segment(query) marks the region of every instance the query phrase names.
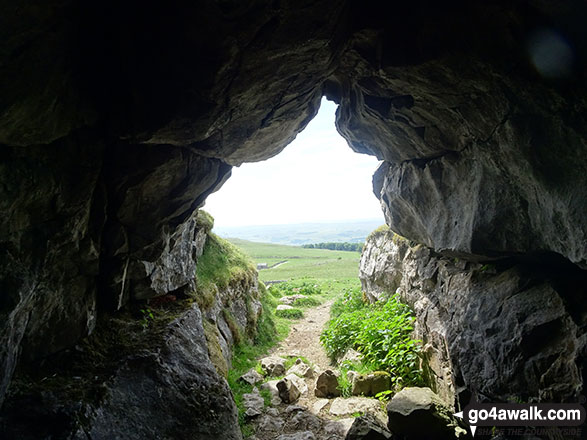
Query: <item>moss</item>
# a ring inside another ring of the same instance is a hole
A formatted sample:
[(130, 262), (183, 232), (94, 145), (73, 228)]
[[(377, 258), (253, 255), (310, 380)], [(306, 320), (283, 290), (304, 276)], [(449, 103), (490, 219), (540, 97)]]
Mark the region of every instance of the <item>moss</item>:
[(368, 242), (377, 238), (391, 231), (388, 225), (387, 224), (383, 224), (371, 232), (368, 236), (365, 242)]
[(208, 348), (209, 356), (218, 373), (226, 378), (228, 375), (228, 366), (223, 354), (219, 341), (220, 336), (217, 327), (212, 323), (206, 320), (203, 320), (203, 326)]
[(243, 340), (242, 335), (241, 328), (236, 321), (232, 313), (227, 309), (223, 309), (222, 312), (224, 318), (233, 336), (234, 341), (235, 345), (239, 345)]
[[(213, 234), (209, 234), (208, 238), (204, 247), (203, 253), (197, 263), (196, 277), (197, 291), (195, 297), (215, 295), (219, 289), (225, 289), (233, 283), (241, 283), (246, 286), (251, 284), (256, 276), (256, 270), (251, 260), (236, 247), (227, 241)], [(210, 302), (209, 300), (197, 300), (202, 301), (206, 304)]]
[(198, 229), (203, 229), (207, 232), (210, 232), (212, 230), (214, 223), (214, 218), (207, 212), (201, 209), (199, 209), (197, 214), (196, 221), (196, 225)]

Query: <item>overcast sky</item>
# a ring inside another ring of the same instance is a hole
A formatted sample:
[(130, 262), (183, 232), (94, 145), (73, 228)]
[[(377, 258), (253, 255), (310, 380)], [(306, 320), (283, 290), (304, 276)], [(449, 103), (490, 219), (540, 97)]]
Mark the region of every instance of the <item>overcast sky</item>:
[(232, 175), (219, 191), (209, 196), (204, 207), (214, 218), (216, 226), (236, 226), (346, 221), (351, 220), (380, 219), (383, 224), (383, 217), (379, 202), (372, 192), (372, 176), (378, 165), (376, 157), (356, 153), (349, 148), (345, 141), (337, 132), (334, 124), (336, 104), (323, 99), (320, 111), (303, 132), (277, 156), (262, 162), (249, 163), (233, 168)]

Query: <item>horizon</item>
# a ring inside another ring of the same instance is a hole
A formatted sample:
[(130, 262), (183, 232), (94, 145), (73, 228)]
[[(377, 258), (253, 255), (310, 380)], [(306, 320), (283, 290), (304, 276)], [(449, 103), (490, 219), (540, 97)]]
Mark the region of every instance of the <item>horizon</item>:
[(247, 163), (232, 168), (232, 175), (219, 190), (209, 196), (203, 208), (215, 218), (217, 228), (267, 226), (306, 224), (329, 224), (379, 220), (384, 223), (383, 213), (379, 201), (372, 191), (372, 176), (380, 164), (376, 157), (354, 152), (336, 130), (335, 119), (336, 104), (323, 98), (318, 113), (307, 126), (281, 153), (264, 161)]

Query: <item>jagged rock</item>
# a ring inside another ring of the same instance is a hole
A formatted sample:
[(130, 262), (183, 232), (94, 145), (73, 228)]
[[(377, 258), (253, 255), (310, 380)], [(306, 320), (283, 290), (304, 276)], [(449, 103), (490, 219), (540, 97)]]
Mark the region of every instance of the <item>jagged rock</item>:
[[(114, 363), (114, 371), (108, 371), (106, 377), (93, 375), (105, 373), (100, 368), (88, 378), (80, 378), (79, 385), (71, 384), (53, 389), (43, 388), (41, 381), (39, 394), (21, 394), (5, 403), (0, 426), (0, 438), (29, 440), (56, 436), (60, 438), (123, 438), (133, 440), (152, 438), (154, 433), (174, 432), (177, 437), (201, 439), (213, 437), (240, 440), (241, 435), (237, 419), (237, 409), (227, 382), (216, 371), (210, 360), (202, 323), (202, 315), (197, 307), (193, 306), (153, 334), (145, 333), (135, 352), (108, 361)], [(75, 386), (80, 387), (91, 396), (67, 404), (68, 390)], [(22, 406), (26, 406), (28, 418), (21, 418)], [(133, 347), (125, 344), (121, 349), (127, 351)], [(185, 423), (185, 420), (198, 420), (198, 423)], [(132, 339), (122, 339), (129, 344)]]
[(285, 409), (285, 413), (288, 414), (290, 414), (296, 412), (302, 411), (306, 411), (308, 409), (304, 406), (300, 405), (290, 405)]
[(315, 438), (314, 434), (310, 431), (302, 431), (304, 432), (299, 432), (291, 434), (283, 434), (279, 436), (276, 440), (315, 440)]
[(336, 420), (326, 422), (324, 426), (324, 430), (326, 434), (335, 435), (340, 436), (338, 437), (344, 438), (347, 434), (356, 419), (352, 417), (347, 418), (343, 418)]
[(318, 432), (322, 425), (321, 419), (310, 413), (306, 411), (300, 411), (286, 424), (287, 428), (293, 431), (301, 431), (305, 430), (307, 431)]
[(452, 440), (467, 433), (458, 426), (458, 421), (452, 416), (452, 412), (433, 391), (428, 388), (412, 387), (406, 387), (396, 394), (387, 405), (388, 425), (389, 430), (395, 434), (410, 438), (429, 437)]
[(295, 364), (287, 371), (287, 374), (295, 374), (301, 377), (310, 378), (314, 377), (314, 372), (312, 367), (306, 364), (298, 357)]
[(374, 399), (362, 397), (353, 397), (347, 398), (337, 397), (332, 403), (329, 411), (332, 415), (341, 417), (348, 416), (358, 413), (371, 413), (376, 414), (381, 412), (382, 410), (381, 402)]
[(316, 383), (315, 392), (316, 397), (335, 397), (340, 396), (340, 391), (338, 388), (338, 375), (332, 370), (326, 370), (318, 376)]
[(365, 414), (355, 419), (344, 440), (389, 440), (392, 438), (392, 434), (382, 422), (371, 414)]
[(246, 409), (245, 414), (248, 418), (257, 416), (263, 413), (264, 407), (265, 406), (263, 397), (260, 394), (258, 388), (254, 387), (252, 392), (243, 394), (242, 398), (243, 400), (243, 404)]
[(320, 398), (322, 399), (317, 399), (314, 403), (311, 410), (314, 414), (319, 414), (322, 409), (330, 402), (328, 399)]
[(280, 376), (285, 374), (285, 359), (275, 356), (270, 356), (260, 360), (261, 367), (267, 376), (273, 377), (276, 376)]
[(464, 390), (463, 399), (468, 402), (470, 390), (481, 390), (505, 402), (515, 396), (534, 396), (543, 400), (562, 401), (575, 394), (581, 383), (582, 365), (577, 351), (565, 349), (567, 343), (579, 350), (585, 343), (574, 317), (581, 301), (576, 286), (587, 281), (587, 274), (568, 263), (554, 258), (547, 266), (514, 261), (504, 264), (481, 264), (440, 256), (430, 249), (401, 238), (387, 229), (372, 235), (365, 245), (360, 264), (360, 276), (364, 291), (374, 300), (389, 291), (397, 291), (404, 302), (411, 306), (416, 316), (415, 337), (423, 340), (424, 358), (428, 372), (441, 399), (452, 404), (458, 397), (456, 389)]
[(258, 383), (263, 381), (263, 376), (257, 372), (255, 368), (251, 368), (248, 372), (241, 376), (238, 380), (247, 383), (251, 385), (255, 385)]
[(277, 382), (276, 386), (279, 392), (279, 397), (283, 403), (292, 403), (296, 401), (300, 397), (301, 393), (297, 386), (297, 384), (289, 378), (286, 377)]
[(374, 396), (379, 393), (391, 389), (391, 376), (389, 373), (382, 371), (377, 371), (375, 372), (363, 375), (357, 374), (353, 375), (352, 380), (352, 394), (355, 395)]
[(281, 417), (277, 417), (266, 414), (261, 417), (259, 423), (259, 430), (263, 432), (272, 432), (276, 433), (281, 431), (285, 423), (285, 422)]
[(271, 380), (266, 382), (261, 385), (261, 389), (266, 390), (268, 390), (271, 394), (271, 404), (275, 406), (279, 405), (281, 402), (281, 400), (279, 396), (279, 391), (277, 388), (277, 384), (280, 380)]

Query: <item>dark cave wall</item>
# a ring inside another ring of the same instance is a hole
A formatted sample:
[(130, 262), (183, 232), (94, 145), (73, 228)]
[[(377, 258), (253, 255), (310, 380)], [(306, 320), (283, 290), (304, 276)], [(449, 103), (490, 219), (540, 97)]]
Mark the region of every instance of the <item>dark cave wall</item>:
[[(91, 331), (103, 311), (115, 310), (131, 299), (144, 299), (191, 286), (197, 260), (190, 243), (194, 238), (194, 211), (228, 176), (232, 165), (265, 159), (279, 153), (314, 116), (323, 93), (340, 104), (336, 126), (354, 150), (373, 154), (386, 161), (373, 179), (389, 225), (401, 235), (444, 253), (468, 260), (531, 256), (540, 260), (542, 252), (553, 252), (580, 266), (586, 267), (587, 155), (585, 113), (585, 7), (580, 1), (456, 2), (336, 2), (332, 1), (168, 2), (156, 6), (138, 2), (85, 4), (63, 0), (48, 2), (29, 1), (4, 5), (0, 20), (0, 140), (1, 145), (0, 302), (0, 403), (17, 363), (44, 357), (71, 345)], [(563, 76), (547, 79), (533, 67), (527, 43), (538, 29), (551, 29), (564, 35), (573, 51), (573, 64)]]

